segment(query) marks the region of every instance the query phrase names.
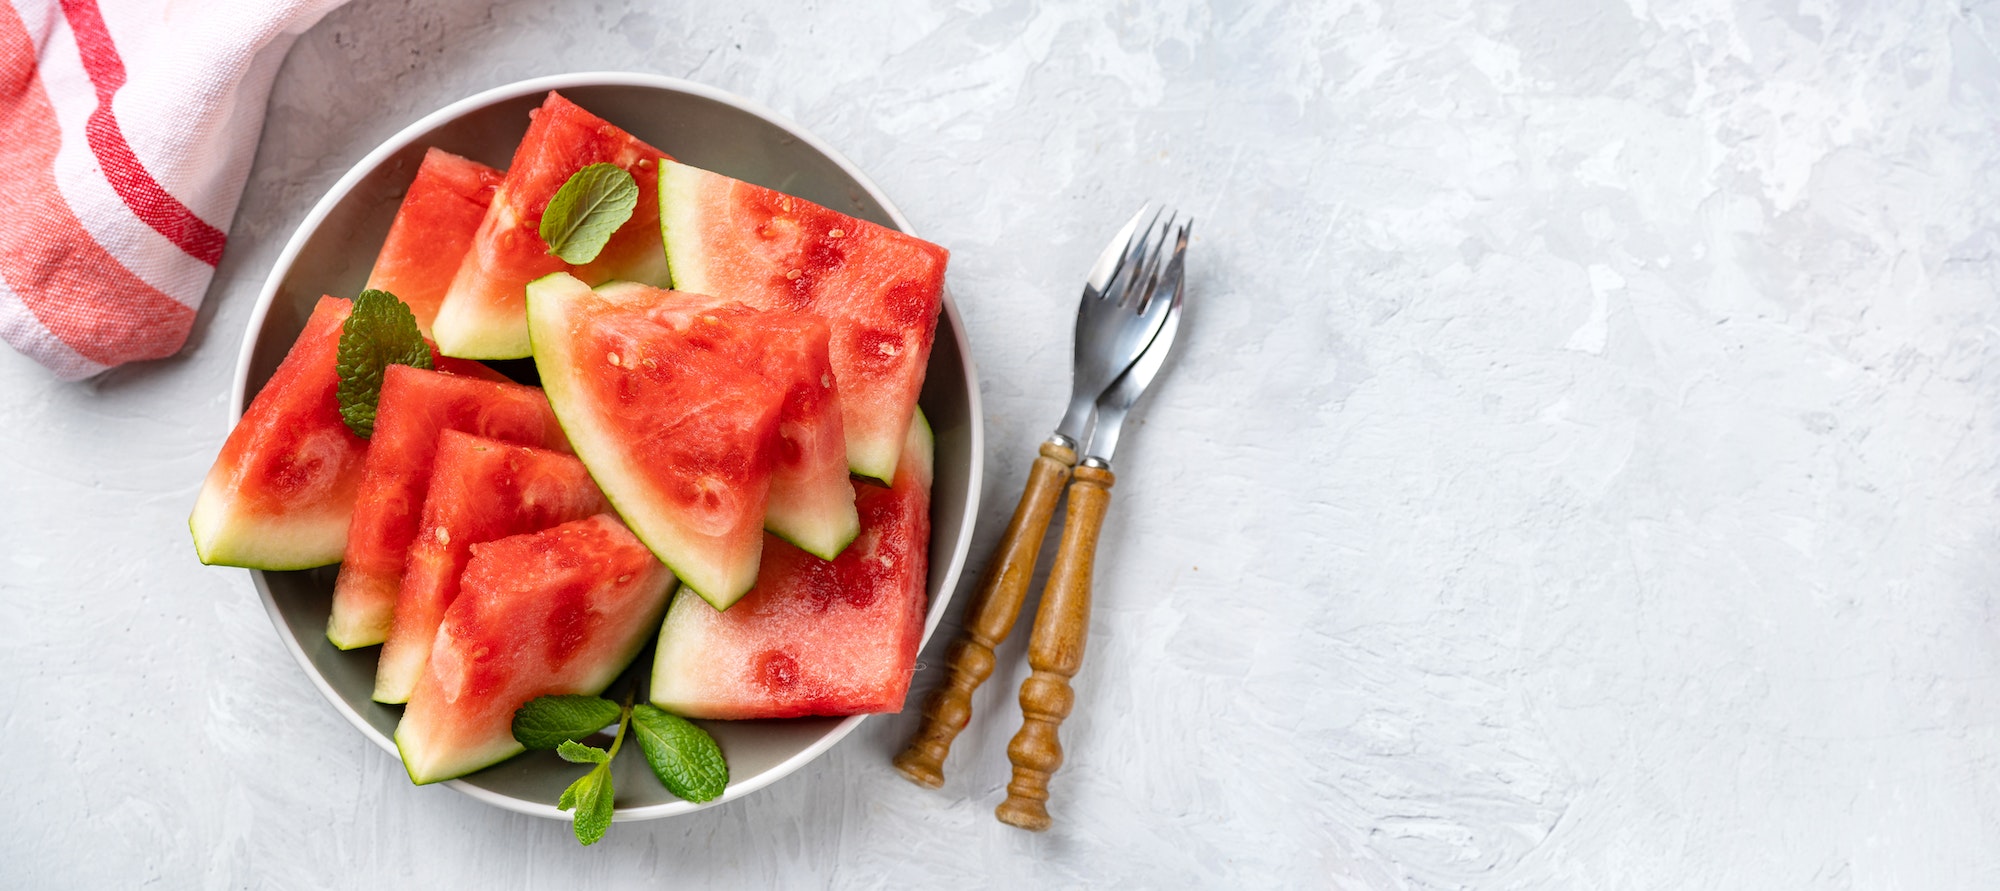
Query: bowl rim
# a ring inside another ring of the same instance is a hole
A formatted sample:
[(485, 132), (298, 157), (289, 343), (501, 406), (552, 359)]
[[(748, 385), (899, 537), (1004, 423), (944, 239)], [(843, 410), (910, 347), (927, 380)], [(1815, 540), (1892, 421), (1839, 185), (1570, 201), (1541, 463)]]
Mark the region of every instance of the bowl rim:
[[(915, 234), (909, 220), (876, 183), (840, 152), (788, 118), (756, 102), (721, 89), (670, 76), (636, 72), (598, 71), (541, 76), (507, 83), (454, 101), (408, 124), (359, 159), (328, 190), (301, 221), (268, 272), (249, 317), (232, 382), (230, 425), (240, 420), (248, 400), (247, 387), (258, 338), (283, 281), (312, 234), (365, 176), (430, 130), (490, 104), (553, 90), (602, 86), (642, 87), (694, 96), (734, 108), (777, 127), (829, 160), (883, 208), (898, 230)], [(984, 445), (983, 416), (976, 365), (961, 316), (947, 287), (942, 296), (942, 310), (957, 348), (966, 382), (971, 435), (966, 507), (937, 597), (932, 598), (919, 650), (929, 642), (955, 590), (972, 540), (983, 482)], [(851, 733), (869, 714), (847, 716), (805, 749), (746, 782), (731, 782), (721, 796), (702, 804), (684, 801), (615, 810), (614, 822), (643, 821), (690, 813), (741, 798), (796, 772)], [(366, 737), (393, 756), (397, 754), (395, 744), (358, 714), (313, 666), (300, 641), (288, 631), (263, 571), (248, 570), (275, 631), (325, 700)], [(455, 779), (442, 783), (473, 798), (510, 811), (557, 820), (570, 820), (573, 815), (547, 804), (522, 800)]]

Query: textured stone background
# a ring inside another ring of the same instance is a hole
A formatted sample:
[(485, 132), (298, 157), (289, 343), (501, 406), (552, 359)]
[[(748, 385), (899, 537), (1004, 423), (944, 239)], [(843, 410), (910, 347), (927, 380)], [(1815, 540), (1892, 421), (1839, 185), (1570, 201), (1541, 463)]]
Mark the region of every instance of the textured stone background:
[[(2000, 5), (1662, 2), (1415, 3), (446, 3), (357, 0), (302, 37), (282, 69), (253, 175), (195, 340), (182, 356), (71, 386), (0, 350), (0, 758), (0, 885), (64, 887), (748, 887), (1989, 888), (2000, 884), (1999, 355)], [(1090, 647), (1049, 834), (1031, 837), (995, 823), (1019, 667), (987, 686), (942, 793), (916, 790), (886, 766), (911, 717), (876, 720), (808, 769), (753, 797), (685, 819), (618, 826), (597, 849), (578, 851), (563, 825), (504, 813), (443, 789), (418, 789), (323, 703), (277, 641), (244, 573), (196, 566), (181, 525), (227, 420), (226, 388), (255, 288), (309, 205), (374, 143), (448, 100), (525, 76), (589, 69), (651, 70), (729, 88), (779, 109), (848, 153), (953, 257), (951, 277), (984, 375), (990, 467), (978, 554), (993, 541), (1066, 389), (1069, 316), (1080, 276), (1106, 234), (1143, 198), (1172, 200), (1199, 217), (1186, 348), (1122, 455)]]

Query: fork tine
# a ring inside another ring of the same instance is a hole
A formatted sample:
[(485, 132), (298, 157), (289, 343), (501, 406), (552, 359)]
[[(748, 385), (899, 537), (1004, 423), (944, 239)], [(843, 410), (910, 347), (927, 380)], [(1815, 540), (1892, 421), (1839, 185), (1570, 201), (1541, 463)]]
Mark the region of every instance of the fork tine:
[(1138, 230), (1139, 223), (1154, 206), (1147, 200), (1121, 228), (1106, 245), (1093, 265), (1086, 279), (1087, 286), (1098, 291), (1101, 297), (1122, 264), (1127, 249)]
[(1175, 237), (1175, 245), (1162, 278), (1163, 283), (1171, 280), (1170, 288), (1177, 297), (1183, 285), (1185, 255), (1190, 237), (1193, 219), (1189, 217), (1182, 220)]
[[(1150, 344), (1163, 325), (1165, 319), (1172, 311), (1171, 304), (1178, 303), (1184, 280), (1184, 258), (1193, 219), (1188, 218), (1176, 229), (1174, 249), (1152, 288), (1145, 295), (1136, 312), (1145, 320), (1141, 323), (1146, 329), (1145, 342)], [(1164, 296), (1171, 299), (1155, 299)]]
[(1143, 230), (1136, 233), (1128, 242), (1120, 259), (1117, 271), (1100, 296), (1110, 299), (1114, 304), (1122, 304), (1137, 274), (1137, 267), (1153, 249), (1151, 245), (1155, 237), (1155, 230), (1160, 228), (1160, 217), (1162, 213), (1168, 213), (1168, 209), (1162, 206), (1155, 211)]
[(1135, 311), (1140, 311), (1158, 286), (1160, 269), (1164, 260), (1166, 243), (1173, 234), (1178, 213), (1173, 212), (1158, 231), (1156, 239), (1149, 239), (1142, 267), (1138, 273), (1139, 283), (1120, 296), (1120, 305), (1128, 305)]

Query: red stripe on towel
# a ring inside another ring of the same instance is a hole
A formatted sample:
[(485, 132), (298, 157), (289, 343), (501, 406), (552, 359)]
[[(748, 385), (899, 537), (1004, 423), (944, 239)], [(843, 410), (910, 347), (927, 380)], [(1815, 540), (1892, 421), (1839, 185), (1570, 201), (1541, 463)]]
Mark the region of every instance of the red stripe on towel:
[(60, 4), (74, 34), (83, 65), (95, 89), (98, 103), (86, 123), (86, 137), (109, 183), (134, 214), (189, 255), (213, 267), (219, 262), (227, 234), (201, 219), (167, 191), (154, 178), (134, 154), (114, 114), (112, 97), (127, 79), (124, 66), (95, 0), (62, 0)]

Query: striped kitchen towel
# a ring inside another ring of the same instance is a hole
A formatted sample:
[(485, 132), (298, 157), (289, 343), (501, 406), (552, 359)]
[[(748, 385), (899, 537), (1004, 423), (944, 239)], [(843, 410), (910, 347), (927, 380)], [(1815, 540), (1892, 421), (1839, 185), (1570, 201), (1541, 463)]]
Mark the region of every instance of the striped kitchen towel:
[(219, 259), (254, 154), (270, 85), (292, 39), (345, 0), (0, 0), (0, 338), (68, 380), (80, 379), (121, 363), (173, 355), (183, 344)]

